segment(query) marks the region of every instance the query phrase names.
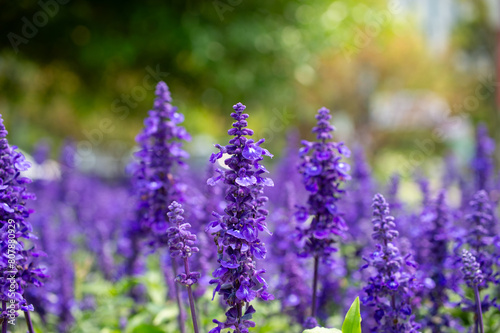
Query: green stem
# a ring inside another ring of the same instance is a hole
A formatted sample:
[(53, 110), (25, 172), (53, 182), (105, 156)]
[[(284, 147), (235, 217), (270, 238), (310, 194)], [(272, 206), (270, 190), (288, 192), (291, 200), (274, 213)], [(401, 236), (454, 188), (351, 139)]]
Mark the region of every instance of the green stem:
[(481, 302), (478, 285), (476, 284), (473, 289), (474, 289), (474, 293), (476, 306), (476, 324), (479, 329), (478, 328), (478, 333), (484, 333), (484, 328), (482, 312)]
[[(193, 325), (194, 331), (195, 333), (199, 333), (199, 331), (196, 313), (194, 297), (193, 296), (192, 289), (191, 285), (188, 285), (187, 287), (189, 299), (191, 314)], [(187, 257), (184, 260), (185, 272), (186, 276), (189, 276), (190, 272), (189, 265)]]
[(240, 303), (237, 304), (238, 320), (238, 326), (236, 328), (236, 333), (241, 333), (241, 331), (239, 327), (240, 321), (241, 323), (242, 311), (242, 304)]
[(28, 328), (28, 332), (31, 333), (35, 333), (32, 322), (31, 320), (29, 311), (24, 311), (26, 321)]
[(317, 299), (317, 293), (318, 279), (318, 275), (319, 259), (317, 254), (314, 258), (314, 267), (313, 286), (312, 305), (311, 317), (315, 318), (316, 317)]
[[(185, 318), (183, 305), (180, 293), (179, 287), (177, 283), (175, 283), (175, 291), (176, 299), (179, 311), (178, 320), (179, 328), (181, 333), (186, 333), (185, 331), (185, 327), (184, 318)], [(177, 277), (177, 263), (175, 258), (171, 258), (172, 268), (174, 273), (174, 277)]]

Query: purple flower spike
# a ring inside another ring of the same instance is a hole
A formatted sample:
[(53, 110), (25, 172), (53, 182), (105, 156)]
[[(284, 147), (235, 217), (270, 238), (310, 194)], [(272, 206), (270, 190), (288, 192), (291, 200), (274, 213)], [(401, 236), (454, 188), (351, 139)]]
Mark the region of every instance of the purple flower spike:
[(196, 242), (197, 237), (188, 230), (192, 226), (188, 223), (184, 223), (184, 216), (183, 218), (184, 211), (181, 205), (175, 201), (168, 207), (169, 211), (167, 215), (172, 226), (167, 231), (167, 235), (170, 252), (171, 257), (176, 257), (187, 258), (200, 251), (197, 247), (193, 246)]
[(464, 279), (467, 285), (472, 288), (478, 285), (483, 281), (484, 277), (480, 268), (480, 264), (477, 262), (475, 257), (467, 250), (462, 250), (462, 265), (461, 270), (464, 276)]
[(369, 235), (364, 231), (371, 227), (371, 206), (372, 198), (374, 193), (375, 183), (372, 177), (370, 167), (365, 157), (364, 152), (360, 146), (356, 146), (353, 152), (353, 169), (351, 174), (352, 178), (346, 190), (346, 196), (342, 203), (346, 214), (345, 218), (349, 222), (349, 233), (354, 241), (358, 244), (359, 250), (365, 245), (370, 242)]
[[(478, 292), (487, 289), (492, 285), (496, 285), (497, 289), (500, 284), (500, 272), (494, 268), (500, 263), (500, 249), (498, 242), (499, 238), (492, 204), (486, 191), (480, 189), (473, 197), (469, 204), (469, 213), (465, 216), (467, 232), (464, 236), (458, 239), (458, 244), (457, 248), (464, 244), (468, 244), (470, 255), (474, 257), (474, 261), (479, 265), (481, 272), (481, 279), (477, 283)], [(486, 297), (482, 302), (482, 311), (486, 312), (493, 307), (500, 308), (497, 298), (490, 298)], [(469, 299), (462, 297), (462, 305), (466, 311), (477, 311)], [(468, 283), (469, 287), (475, 288)], [(456, 253), (457, 257), (460, 254)]]
[(347, 157), (350, 153), (343, 143), (326, 142), (332, 138), (331, 132), (335, 129), (329, 123), (331, 116), (328, 109), (321, 107), (316, 117), (318, 125), (312, 129), (320, 142), (302, 142), (304, 146), (301, 150), (301, 162), (298, 170), (302, 175), (305, 186), (310, 193), (307, 206), (297, 206), (296, 219), (303, 222), (306, 215), (313, 216), (311, 226), (299, 226), (297, 236), (299, 243), (303, 245), (300, 251), (301, 256), (322, 258), (327, 263), (330, 259), (331, 249), (338, 238), (347, 228), (341, 214), (336, 210), (336, 203), (344, 192), (340, 187), (350, 177), (347, 173), (349, 165), (342, 161), (342, 156)]
[[(427, 327), (437, 332), (445, 329), (453, 324), (454, 320), (449, 314), (443, 313), (443, 309), (449, 302), (449, 291), (456, 288), (456, 272), (452, 268), (452, 257), (449, 250), (452, 236), (451, 221), (452, 217), (450, 208), (447, 203), (445, 190), (441, 190), (436, 199), (432, 200), (425, 206), (420, 218), (421, 229), (416, 236), (416, 241), (414, 245), (416, 249), (416, 256), (417, 260), (421, 265), (422, 278), (426, 280), (427, 288), (422, 290), (422, 297), (430, 301), (430, 305), (429, 314), (425, 320)], [(435, 320), (436, 317), (442, 318), (439, 321)]]
[(375, 274), (370, 277), (364, 291), (367, 295), (362, 298), (363, 305), (374, 308), (373, 316), (376, 322), (376, 327), (372, 327), (372, 332), (417, 332), (421, 325), (415, 324), (410, 305), (410, 299), (417, 289), (414, 275), (412, 271), (413, 263), (409, 264), (410, 260), (409, 256), (403, 257), (394, 243), (398, 236), (394, 219), (390, 214), (389, 206), (381, 194), (376, 194), (373, 200), (373, 231), (372, 238), (377, 242), (375, 251), (367, 258), (363, 258), (367, 263), (361, 269), (371, 268)]
[(477, 127), (476, 138), (476, 148), (474, 157), (471, 163), (471, 168), (474, 173), (476, 190), (489, 190), (491, 178), (491, 175), (494, 169), (492, 155), (495, 149), (495, 143), (493, 139), (489, 137), (487, 128), (483, 123)]
[(198, 282), (198, 280), (201, 276), (199, 272), (191, 272), (188, 259), (195, 253), (199, 252), (199, 249), (195, 246), (197, 239), (196, 235), (192, 234), (188, 229), (192, 226), (188, 223), (185, 223), (183, 215), (184, 211), (181, 205), (174, 200), (168, 207), (169, 211), (167, 214), (171, 225), (167, 232), (168, 242), (171, 257), (181, 257), (184, 262), (184, 273), (179, 274), (175, 279), (176, 282), (187, 287), (191, 312), (194, 329), (195, 333), (199, 333), (198, 324), (196, 314), (196, 310), (194, 298), (192, 290), (192, 285)]
[(479, 286), (484, 278), (480, 268), (480, 264), (476, 260), (476, 259), (471, 253), (466, 250), (463, 250), (462, 255), (462, 265), (461, 270), (464, 276), (464, 279), (467, 285), (474, 290), (475, 307), (475, 331), (477, 332), (484, 333), (484, 327), (482, 309), (482, 304), (480, 296)]
[[(334, 244), (342, 237), (347, 228), (342, 215), (337, 209), (337, 202), (345, 191), (341, 187), (345, 181), (350, 179), (348, 172), (350, 168), (348, 164), (342, 161), (342, 157), (350, 157), (350, 152), (344, 144), (327, 141), (332, 139), (334, 128), (330, 123), (331, 116), (329, 110), (323, 107), (316, 114), (317, 124), (312, 131), (317, 137), (317, 142), (302, 141), (303, 146), (299, 152), (301, 160), (299, 171), (302, 175), (304, 185), (309, 194), (307, 206), (297, 206), (296, 215), (296, 220), (300, 223), (297, 227), (296, 238), (298, 244), (300, 257), (314, 257), (314, 269), (311, 317), (316, 317), (318, 268), (320, 258), (324, 263), (332, 264), (331, 255), (338, 250)], [(310, 224), (302, 223), (306, 220), (308, 215), (312, 218)]]
[(317, 321), (314, 317), (307, 317), (303, 325), (305, 329), (312, 329), (319, 326), (318, 322)]
[[(182, 148), (183, 142), (191, 139), (189, 135), (184, 128), (178, 125), (183, 120), (183, 116), (177, 112), (177, 108), (171, 104), (172, 100), (168, 87), (164, 82), (159, 82), (155, 92), (156, 96), (153, 109), (148, 112), (148, 116), (145, 120), (143, 129), (135, 139), (140, 149), (135, 153), (136, 161), (132, 167), (133, 173), (133, 189), (136, 196), (136, 206), (134, 218), (130, 221), (125, 235), (130, 237), (131, 253), (127, 259), (128, 274), (133, 274), (134, 267), (140, 266), (141, 255), (144, 251), (142, 244), (146, 239), (151, 254), (156, 249), (169, 247), (168, 230), (170, 225), (167, 219), (168, 205), (174, 200), (184, 203), (184, 187), (174, 172), (176, 166), (186, 167), (185, 159), (189, 156)], [(179, 305), (179, 323), (180, 331), (184, 333), (184, 310), (182, 306), (182, 299), (177, 285), (167, 278), (169, 285), (169, 296), (174, 297), (174, 291)], [(172, 269), (174, 276), (177, 276), (177, 262), (173, 259), (165, 263)]]
[(138, 193), (137, 216), (139, 228), (135, 225), (133, 229), (141, 229), (145, 236), (150, 239), (149, 243), (154, 247), (166, 247), (168, 243), (167, 230), (169, 225), (166, 219), (168, 203), (173, 199), (181, 201), (181, 186), (176, 180), (172, 172), (175, 165), (186, 166), (184, 161), (189, 155), (182, 150), (182, 142), (191, 138), (183, 127), (178, 126), (183, 117), (177, 112), (177, 108), (171, 105), (172, 98), (167, 85), (163, 82), (159, 82), (156, 88), (156, 98), (154, 102), (154, 109), (149, 111), (149, 117), (144, 120), (145, 126), (142, 132), (135, 138), (141, 149), (135, 154), (137, 161), (134, 170), (134, 190)]
[(0, 244), (2, 255), (0, 262), (0, 287), (2, 291), (0, 296), (4, 310), (2, 314), (2, 331), (6, 332), (8, 323), (15, 320), (9, 314), (17, 318), (19, 309), (24, 311), (29, 326), (31, 324), (29, 312), (34, 310), (33, 305), (27, 303), (25, 297), (26, 289), (30, 286), (43, 286), (43, 281), (47, 276), (45, 270), (37, 267), (35, 259), (43, 253), (34, 251), (33, 241), (37, 238), (32, 233), (33, 228), (28, 219), (32, 211), (26, 208), (26, 201), (35, 199), (35, 196), (27, 191), (26, 187), (32, 180), (22, 176), (20, 172), (29, 169), (29, 164), (22, 153), (16, 151), (17, 147), (10, 146), (6, 137), (8, 133), (4, 126), (2, 117), (0, 114)]
[(466, 215), (466, 221), (468, 230), (470, 230), (465, 237), (465, 242), (470, 246), (470, 251), (480, 265), (484, 275), (484, 282), (480, 288), (487, 288), (488, 283), (498, 283), (499, 273), (495, 273), (494, 267), (495, 263), (499, 261), (499, 254), (494, 241), (495, 237), (498, 237), (498, 231), (496, 226), (492, 204), (486, 191), (482, 190), (476, 193), (470, 202), (470, 213)]
[[(254, 141), (245, 137), (252, 135), (253, 131), (247, 128), (247, 122), (248, 114), (243, 113), (245, 106), (240, 103), (233, 106), (234, 112), (230, 115), (235, 121), (232, 128), (227, 132), (233, 137), (225, 147), (217, 146), (221, 152), (226, 152), (230, 156), (223, 162), (228, 166), (228, 170), (215, 170), (219, 174), (206, 183), (214, 186), (217, 180), (222, 180), (227, 187), (225, 199), (227, 203), (223, 216), (214, 212), (215, 221), (210, 222), (206, 230), (214, 235), (218, 250), (218, 260), (220, 267), (215, 270), (213, 274), (214, 279), (209, 282), (216, 285), (215, 292), (222, 296), (229, 309), (226, 313), (227, 318), (225, 322), (214, 321), (218, 326), (209, 332), (215, 333), (227, 328), (234, 329), (234, 332), (248, 332), (248, 327), (254, 327), (255, 323), (250, 320), (255, 310), (248, 303), (257, 298), (264, 300), (272, 300), (273, 296), (267, 291), (268, 285), (262, 277), (263, 270), (258, 270), (256, 266), (256, 259), (263, 259), (266, 254), (266, 249), (259, 237), (259, 231), (267, 231), (265, 220), (269, 212), (262, 207), (269, 200), (262, 195), (264, 186), (272, 185), (272, 181), (268, 178), (262, 177), (266, 171), (260, 163), (264, 156), (271, 156), (268, 151), (259, 146), (265, 140)], [(223, 156), (220, 152), (211, 156), (210, 161), (214, 163)], [(243, 307), (246, 303), (248, 309), (243, 314)]]

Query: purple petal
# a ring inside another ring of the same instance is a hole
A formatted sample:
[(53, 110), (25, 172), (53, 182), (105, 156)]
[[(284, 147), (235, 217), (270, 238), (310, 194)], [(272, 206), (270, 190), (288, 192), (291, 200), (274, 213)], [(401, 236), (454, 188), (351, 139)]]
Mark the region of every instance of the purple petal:
[(267, 149), (263, 149), (263, 155), (268, 156), (272, 158), (274, 157), (274, 155), (270, 153)]
[(248, 176), (244, 177), (240, 177), (236, 178), (235, 182), (241, 186), (250, 186), (256, 184), (257, 180), (256, 177), (252, 176)]
[(322, 170), (321, 166), (315, 165), (310, 165), (306, 167), (305, 171), (308, 175), (312, 176), (316, 176), (320, 174), (321, 174)]
[(15, 211), (11, 208), (10, 207), (10, 206), (5, 203), (1, 203), (0, 205), (0, 209), (1, 208), (5, 211), (9, 213), (13, 213)]
[(327, 150), (328, 151), (321, 151), (317, 152), (317, 159), (320, 161), (322, 161), (330, 159), (331, 155), (331, 152)]
[(243, 157), (250, 160), (254, 160), (259, 158), (264, 152), (265, 151), (261, 148), (253, 144), (246, 144), (242, 152)]
[(324, 230), (316, 230), (315, 232), (314, 230), (313, 236), (317, 239), (324, 239), (328, 237), (329, 233), (328, 231)]
[(233, 236), (239, 239), (243, 239), (245, 238), (239, 230), (228, 230), (227, 233), (228, 234)]
[(215, 186), (218, 181), (223, 177), (220, 176), (216, 176), (218, 177), (213, 177), (208, 179), (207, 181), (207, 185), (211, 186)]
[(274, 187), (274, 183), (272, 179), (270, 178), (262, 178), (262, 182), (264, 186)]

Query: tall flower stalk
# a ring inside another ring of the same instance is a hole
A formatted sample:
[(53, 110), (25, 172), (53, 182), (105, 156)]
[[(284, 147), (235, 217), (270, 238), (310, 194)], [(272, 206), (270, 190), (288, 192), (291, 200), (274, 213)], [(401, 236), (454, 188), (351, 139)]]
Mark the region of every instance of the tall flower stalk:
[[(358, 145), (353, 151), (353, 156), (351, 178), (352, 178), (346, 190), (346, 195), (344, 201), (347, 205), (346, 215), (345, 219), (349, 221), (349, 233), (352, 240), (356, 243), (357, 251), (361, 252), (362, 247), (369, 242), (369, 237), (365, 231), (370, 224), (371, 210), (370, 208), (373, 194), (374, 194), (375, 183), (372, 176), (370, 167), (366, 160), (363, 149)], [(349, 299), (349, 307), (351, 301)]]
[(469, 204), (470, 212), (465, 216), (467, 230), (467, 234), (460, 241), (468, 244), (472, 254), (480, 265), (483, 277), (483, 282), (480, 287), (486, 289), (489, 283), (498, 283), (500, 273), (494, 271), (494, 266), (498, 260), (498, 255), (497, 250), (494, 244), (494, 239), (498, 232), (494, 215), (492, 204), (486, 191), (480, 189), (473, 197)]
[(226, 322), (213, 321), (218, 325), (208, 333), (218, 333), (227, 328), (233, 329), (233, 333), (247, 333), (255, 324), (251, 319), (255, 311), (250, 302), (256, 298), (267, 301), (275, 298), (267, 291), (268, 285), (262, 276), (265, 270), (257, 268), (256, 259), (264, 259), (266, 252), (265, 246), (259, 238), (259, 232), (268, 231), (266, 225), (266, 217), (269, 213), (263, 206), (269, 199), (263, 195), (264, 186), (274, 186), (272, 180), (263, 176), (268, 171), (260, 162), (264, 156), (273, 157), (267, 150), (260, 147), (264, 140), (255, 141), (246, 137), (253, 135), (253, 131), (247, 127), (247, 119), (249, 115), (243, 112), (246, 108), (243, 104), (239, 103), (233, 106), (234, 112), (230, 115), (235, 121), (228, 134), (233, 137), (227, 146), (215, 145), (220, 151), (211, 155), (210, 160), (213, 164), (221, 158), (226, 167), (224, 170), (216, 169), (216, 175), (208, 180), (206, 184), (213, 185), (222, 180), (226, 187), (225, 199), (227, 203), (223, 216), (213, 212), (215, 220), (208, 224), (206, 231), (215, 236), (215, 240), (218, 250), (218, 260), (219, 266), (213, 273), (214, 279), (209, 282), (216, 285), (214, 292), (219, 294), (229, 308), (226, 314)]
[(447, 203), (446, 194), (446, 190), (442, 189), (438, 194), (437, 198), (429, 201), (427, 205), (423, 209), (419, 219), (414, 222), (421, 226), (421, 230), (419, 230), (412, 236), (414, 241), (413, 246), (416, 251), (416, 259), (421, 264), (420, 271), (420, 275), (425, 282), (426, 288), (422, 290), (422, 297), (430, 302), (428, 313), (426, 317), (426, 327), (430, 328), (433, 333), (438, 333), (445, 329), (457, 325), (456, 321), (446, 310), (446, 306), (449, 305), (449, 291), (456, 290), (457, 286), (456, 282), (460, 278), (456, 276), (457, 271), (453, 270), (453, 258), (450, 248), (450, 243), (453, 238), (452, 219), (452, 211)]
[(179, 257), (183, 259), (184, 267), (184, 272), (176, 277), (176, 282), (187, 287), (189, 300), (194, 332), (199, 333), (194, 297), (193, 296), (192, 285), (196, 283), (200, 277), (200, 273), (196, 272), (191, 272), (189, 266), (189, 258), (193, 254), (199, 252), (198, 248), (194, 246), (196, 242), (196, 236), (189, 231), (192, 226), (184, 221), (182, 205), (181, 205), (175, 201), (169, 206), (169, 211), (167, 214), (172, 227), (168, 229), (167, 233), (169, 241), (169, 246), (170, 256), (173, 258)]
[(471, 162), (471, 168), (474, 173), (475, 191), (484, 190), (489, 190), (490, 186), (491, 178), (494, 168), (492, 155), (493, 155), (495, 148), (495, 141), (489, 137), (487, 128), (484, 124), (480, 124), (477, 128), (476, 133), (476, 147), (474, 156)]
[(190, 136), (183, 127), (177, 125), (184, 121), (183, 115), (177, 112), (177, 108), (171, 105), (172, 100), (170, 92), (165, 82), (159, 82), (156, 89), (156, 97), (153, 110), (149, 110), (149, 115), (144, 122), (145, 126), (142, 132), (137, 136), (136, 140), (141, 149), (135, 154), (138, 160), (138, 167), (136, 171), (138, 186), (141, 190), (138, 205), (139, 217), (143, 228), (149, 232), (149, 243), (153, 248), (165, 247), (168, 242), (166, 238), (166, 231), (169, 225), (167, 218), (168, 206), (173, 199), (180, 200), (181, 192), (178, 182), (173, 174), (174, 165), (186, 166), (184, 160), (189, 156), (182, 148), (183, 141), (190, 140)]
[(372, 332), (397, 333), (401, 332), (416, 333), (420, 327), (414, 320), (410, 303), (410, 298), (417, 288), (412, 270), (417, 265), (410, 259), (410, 255), (403, 257), (395, 243), (399, 235), (393, 216), (390, 216), (389, 205), (381, 194), (376, 194), (373, 200), (373, 231), (372, 238), (377, 242), (375, 251), (367, 258), (363, 258), (367, 263), (361, 269), (371, 268), (376, 273), (370, 277), (364, 291), (366, 295), (362, 300), (363, 304), (374, 308), (374, 318), (377, 324), (372, 328)]
[[(330, 111), (325, 108), (320, 108), (316, 116), (317, 124), (312, 131), (317, 137), (317, 142), (302, 141), (303, 146), (299, 152), (301, 159), (299, 171), (302, 175), (304, 184), (309, 194), (307, 206), (298, 206), (295, 215), (296, 219), (300, 224), (297, 229), (297, 238), (299, 245), (299, 255), (303, 257), (312, 257), (314, 262), (312, 299), (311, 318), (308, 323), (313, 323), (316, 316), (318, 279), (318, 270), (320, 259), (325, 263), (331, 263), (331, 255), (338, 250), (334, 245), (347, 229), (346, 225), (338, 208), (338, 201), (344, 192), (341, 188), (343, 182), (349, 179), (349, 165), (342, 161), (342, 157), (350, 157), (350, 151), (342, 142), (336, 143), (331, 141), (334, 128), (329, 122), (331, 118)], [(311, 215), (313, 217), (309, 226), (305, 223)]]
[(311, 295), (307, 283), (310, 274), (305, 262), (296, 260), (297, 247), (293, 235), (295, 228), (293, 221), (294, 208), (297, 201), (305, 194), (301, 184), (301, 177), (296, 171), (298, 160), (297, 149), (299, 142), (298, 132), (293, 131), (287, 134), (287, 144), (282, 153), (282, 158), (274, 170), (277, 178), (274, 178), (275, 186), (268, 191), (272, 210), (270, 221), (273, 232), (272, 239), (268, 249), (271, 272), (268, 272), (273, 276), (272, 285), (276, 292), (276, 297), (281, 300), (282, 313), (286, 313), (294, 321), (300, 324), (304, 322), (311, 299)]
[[(136, 223), (132, 223), (129, 228), (140, 231), (140, 235), (147, 239), (150, 247), (155, 249), (168, 247), (168, 238), (167, 231), (169, 224), (167, 219), (168, 207), (173, 200), (182, 201), (182, 192), (176, 179), (172, 172), (175, 165), (185, 166), (184, 159), (189, 156), (182, 148), (182, 142), (191, 138), (184, 128), (177, 125), (183, 122), (183, 115), (177, 112), (177, 108), (171, 105), (172, 100), (170, 92), (165, 82), (159, 82), (155, 90), (156, 97), (153, 110), (149, 110), (149, 116), (144, 120), (145, 127), (136, 139), (141, 149), (135, 154), (137, 160), (134, 170), (134, 186), (137, 194)], [(184, 320), (184, 312), (179, 287), (174, 283), (172, 287), (175, 291), (175, 295), (179, 308), (179, 325), (181, 333), (185, 333)], [(177, 276), (177, 261), (172, 258), (171, 263), (174, 276)], [(138, 255), (132, 255), (130, 259), (137, 260)], [(140, 251), (140, 246), (134, 245), (136, 251)], [(137, 265), (131, 262), (129, 266), (133, 268)]]
[(28, 286), (33, 285), (39, 287), (43, 285), (42, 280), (47, 277), (44, 270), (36, 266), (35, 258), (43, 254), (35, 252), (33, 246), (28, 247), (25, 241), (32, 243), (36, 237), (32, 233), (32, 227), (28, 219), (31, 212), (26, 206), (27, 200), (35, 199), (34, 195), (26, 191), (27, 184), (31, 183), (31, 179), (22, 176), (21, 172), (26, 171), (30, 166), (23, 154), (17, 151), (15, 146), (10, 146), (6, 137), (8, 133), (5, 128), (0, 114), (0, 238), (0, 247), (2, 251), (2, 258), (0, 262), (0, 287), (2, 291), (0, 298), (2, 302), (2, 333), (6, 333), (8, 323), (15, 324), (14, 322), (19, 310), (23, 310), (27, 324), (30, 333), (34, 333), (30, 315), (30, 311), (34, 311), (33, 305), (29, 304), (25, 298), (25, 291)]
[[(499, 248), (495, 241), (498, 236), (497, 231), (496, 220), (494, 214), (493, 206), (486, 191), (480, 189), (472, 198), (469, 204), (469, 213), (465, 216), (466, 228), (466, 234), (458, 238), (457, 250), (462, 245), (468, 245), (467, 258), (472, 256), (480, 269), (481, 274), (481, 278), (477, 280), (477, 286), (473, 286), (468, 282), (469, 287), (478, 289), (478, 293), (482, 290), (486, 290), (492, 285), (500, 286), (500, 272), (494, 268), (498, 267), (499, 259)], [(496, 297), (491, 298), (485, 297), (481, 304), (481, 312), (486, 312), (491, 308), (500, 308), (499, 304)], [(477, 313), (477, 304), (472, 302), (468, 298), (463, 297), (461, 302), (465, 311)], [(480, 318), (476, 315), (475, 322), (476, 327), (478, 327)], [(469, 262), (472, 260), (466, 260), (462, 251), (462, 263)], [(456, 256), (461, 256), (457, 252)]]
[(480, 264), (477, 262), (475, 257), (467, 250), (463, 250), (462, 255), (462, 265), (461, 270), (464, 276), (464, 279), (468, 287), (472, 288), (474, 293), (475, 311), (475, 333), (484, 333), (484, 325), (483, 320), (481, 300), (480, 296), (479, 287), (484, 278), (480, 269)]

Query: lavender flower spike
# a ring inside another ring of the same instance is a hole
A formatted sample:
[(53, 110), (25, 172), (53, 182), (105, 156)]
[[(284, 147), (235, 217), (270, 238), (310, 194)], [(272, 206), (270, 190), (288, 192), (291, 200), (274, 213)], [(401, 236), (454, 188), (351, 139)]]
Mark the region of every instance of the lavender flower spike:
[(315, 318), (316, 310), (316, 301), (319, 259), (327, 263), (331, 262), (331, 253), (338, 251), (334, 245), (347, 228), (340, 212), (339, 214), (337, 203), (344, 191), (341, 187), (343, 182), (351, 178), (348, 174), (350, 166), (342, 160), (342, 156), (349, 157), (351, 151), (342, 143), (330, 142), (334, 128), (329, 122), (331, 118), (330, 111), (325, 108), (320, 108), (316, 116), (317, 124), (312, 131), (317, 137), (317, 142), (302, 141), (303, 146), (299, 152), (301, 159), (299, 171), (302, 175), (306, 189), (310, 194), (306, 206), (298, 206), (295, 216), (299, 223), (303, 223), (311, 216), (313, 217), (310, 226), (300, 225), (297, 229), (297, 238), (300, 249), (299, 255), (303, 257), (314, 257), (313, 295), (311, 316)]
[(135, 138), (141, 149), (135, 155), (138, 161), (134, 176), (136, 183), (136, 190), (140, 195), (137, 207), (139, 221), (143, 229), (149, 233), (150, 245), (155, 248), (167, 245), (168, 241), (165, 237), (168, 224), (166, 220), (167, 206), (174, 199), (179, 200), (180, 192), (179, 185), (172, 172), (175, 165), (185, 166), (185, 159), (189, 156), (182, 148), (183, 141), (190, 140), (190, 136), (183, 127), (177, 125), (183, 121), (183, 115), (177, 112), (177, 108), (171, 105), (172, 100), (170, 92), (165, 82), (159, 82), (155, 91), (156, 97), (153, 110), (149, 110), (149, 115), (144, 122), (145, 126), (142, 132)]
[(179, 257), (183, 258), (185, 271), (184, 273), (177, 276), (175, 281), (187, 287), (194, 330), (195, 333), (199, 333), (198, 323), (196, 315), (195, 304), (192, 289), (192, 285), (196, 283), (200, 277), (200, 273), (196, 272), (190, 272), (189, 263), (188, 258), (193, 254), (199, 252), (198, 248), (194, 246), (196, 241), (196, 235), (191, 234), (189, 228), (192, 226), (188, 223), (184, 223), (183, 212), (182, 206), (174, 200), (169, 207), (170, 212), (167, 213), (170, 222), (173, 226), (169, 228), (167, 232), (169, 243), (170, 256), (174, 258)]
[(31, 213), (26, 207), (26, 200), (35, 199), (34, 195), (26, 191), (26, 185), (31, 183), (31, 179), (21, 176), (21, 172), (27, 170), (30, 166), (22, 153), (16, 151), (17, 147), (10, 146), (6, 137), (8, 133), (3, 124), (3, 120), (0, 114), (0, 246), (2, 253), (0, 264), (0, 282), (2, 306), (2, 333), (7, 332), (7, 326), (9, 322), (13, 325), (20, 309), (24, 312), (30, 333), (33, 332), (29, 311), (34, 311), (33, 305), (27, 303), (25, 296), (25, 290), (30, 284), (38, 287), (43, 285), (42, 280), (47, 276), (44, 271), (35, 265), (35, 258), (44, 253), (35, 252), (33, 246), (28, 247), (24, 240), (31, 242), (37, 237), (32, 234), (32, 226), (28, 219)]
[[(141, 148), (135, 155), (137, 161), (134, 167), (134, 190), (137, 194), (136, 219), (130, 223), (128, 233), (134, 236), (131, 240), (134, 253), (129, 256), (129, 265), (131, 269), (138, 266), (137, 262), (141, 257), (139, 253), (141, 249), (140, 244), (143, 238), (147, 238), (150, 246), (154, 249), (168, 247), (167, 230), (169, 226), (167, 219), (168, 206), (174, 199), (183, 202), (181, 186), (173, 171), (175, 166), (185, 166), (185, 159), (189, 156), (182, 148), (183, 141), (190, 140), (190, 136), (183, 127), (178, 125), (184, 121), (183, 115), (177, 111), (177, 107), (171, 104), (172, 98), (167, 85), (163, 82), (159, 82), (155, 92), (156, 96), (153, 109), (149, 111), (148, 116), (144, 122), (144, 128), (135, 140)], [(184, 310), (178, 285), (174, 283), (173, 287), (179, 308), (178, 320), (181, 333), (185, 333), (184, 322)], [(174, 276), (177, 276), (177, 260), (171, 260), (171, 266)]]
[(366, 295), (362, 300), (364, 305), (375, 308), (374, 316), (377, 326), (372, 328), (372, 332), (404, 332), (413, 333), (418, 332), (420, 325), (415, 323), (410, 304), (410, 298), (416, 290), (415, 278), (410, 268), (417, 265), (410, 260), (410, 255), (403, 257), (394, 242), (399, 235), (394, 221), (394, 217), (390, 216), (389, 206), (381, 194), (376, 194), (373, 200), (373, 231), (372, 238), (377, 241), (376, 250), (367, 258), (363, 258), (367, 263), (361, 269), (371, 268), (375, 270), (376, 274), (369, 278), (368, 284), (364, 289)]
[(489, 190), (490, 188), (491, 176), (494, 169), (492, 154), (494, 153), (495, 147), (495, 141), (489, 137), (486, 125), (482, 124), (477, 126), (476, 139), (476, 148), (474, 156), (471, 162), (471, 168), (474, 173), (475, 187), (476, 191), (481, 190)]
[(494, 239), (498, 232), (494, 215), (492, 204), (486, 191), (481, 189), (473, 197), (469, 204), (470, 208), (470, 213), (466, 215), (466, 221), (469, 232), (464, 238), (465, 242), (469, 245), (470, 251), (480, 265), (484, 279), (480, 286), (481, 289), (486, 289), (489, 283), (494, 283), (498, 284), (499, 277), (499, 273), (495, 273), (494, 266), (498, 259), (497, 250), (494, 243)]
[[(263, 259), (266, 254), (266, 248), (259, 238), (259, 232), (268, 231), (266, 225), (267, 210), (262, 207), (269, 199), (262, 195), (264, 186), (274, 186), (272, 180), (263, 176), (267, 171), (265, 167), (259, 163), (265, 156), (273, 157), (267, 150), (260, 147), (264, 140), (255, 141), (246, 137), (253, 135), (253, 130), (246, 128), (248, 115), (242, 112), (247, 108), (239, 103), (233, 106), (234, 111), (231, 116), (235, 121), (232, 128), (227, 133), (233, 137), (226, 146), (215, 145), (221, 151), (213, 154), (209, 160), (213, 163), (222, 158), (227, 167), (224, 171), (217, 169), (217, 175), (206, 182), (210, 185), (215, 185), (217, 181), (222, 180), (227, 187), (225, 199), (227, 203), (223, 216), (214, 212), (215, 220), (209, 223), (206, 231), (215, 236), (215, 241), (218, 248), (218, 261), (220, 265), (213, 273), (214, 279), (209, 282), (217, 285), (214, 292), (222, 296), (226, 304), (230, 307), (226, 314), (227, 318), (225, 322), (213, 320), (218, 326), (212, 329), (209, 333), (220, 333), (223, 329), (232, 328), (234, 333), (247, 333), (255, 324), (251, 319), (255, 310), (249, 303), (257, 297), (266, 301), (275, 298), (267, 291), (268, 285), (262, 276), (265, 271), (256, 267), (256, 259)], [(247, 305), (244, 313), (243, 305)]]
[(476, 319), (475, 323), (476, 327), (475, 332), (484, 333), (484, 328), (480, 295), (479, 294), (479, 285), (483, 280), (483, 276), (481, 271), (480, 266), (476, 259), (471, 253), (466, 250), (463, 250), (462, 255), (462, 265), (461, 270), (464, 276), (464, 280), (469, 287), (473, 289), (475, 298), (476, 310)]

